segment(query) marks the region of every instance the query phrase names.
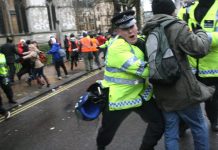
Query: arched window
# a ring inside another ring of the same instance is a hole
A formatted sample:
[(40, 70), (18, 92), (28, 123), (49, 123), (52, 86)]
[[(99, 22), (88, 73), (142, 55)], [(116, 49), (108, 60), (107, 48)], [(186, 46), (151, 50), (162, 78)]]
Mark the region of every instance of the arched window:
[(26, 14), (25, 1), (23, 0), (14, 0), (15, 11), (16, 13), (18, 27), (19, 33), (25, 33), (29, 32), (27, 21)]
[(56, 22), (57, 20), (56, 15), (55, 6), (52, 0), (47, 0), (46, 3), (46, 5), (48, 13), (49, 22), (50, 30), (56, 30)]

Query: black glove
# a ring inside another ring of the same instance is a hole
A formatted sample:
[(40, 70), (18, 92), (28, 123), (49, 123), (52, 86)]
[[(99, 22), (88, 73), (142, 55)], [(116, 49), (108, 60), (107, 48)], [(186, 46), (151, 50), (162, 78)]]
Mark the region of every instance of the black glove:
[(191, 25), (193, 33), (194, 31), (194, 33), (198, 30), (203, 28), (197, 23), (197, 24), (192, 23)]

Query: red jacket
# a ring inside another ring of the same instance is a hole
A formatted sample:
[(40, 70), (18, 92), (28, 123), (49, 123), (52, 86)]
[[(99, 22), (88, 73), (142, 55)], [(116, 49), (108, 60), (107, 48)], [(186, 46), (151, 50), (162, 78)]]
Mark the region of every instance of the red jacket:
[(99, 35), (96, 39), (98, 40), (99, 44), (99, 46), (103, 45), (107, 40), (103, 35)]

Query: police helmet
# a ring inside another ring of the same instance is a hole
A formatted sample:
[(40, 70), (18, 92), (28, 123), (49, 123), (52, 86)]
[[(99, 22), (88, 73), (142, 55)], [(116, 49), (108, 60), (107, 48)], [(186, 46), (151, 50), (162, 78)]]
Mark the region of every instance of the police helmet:
[(91, 85), (84, 94), (80, 97), (78, 102), (76, 103), (75, 108), (75, 112), (77, 116), (81, 119), (86, 121), (90, 121), (95, 119), (98, 118), (98, 117), (102, 111), (104, 105), (105, 99), (105, 95), (101, 87), (98, 83), (95, 83)]

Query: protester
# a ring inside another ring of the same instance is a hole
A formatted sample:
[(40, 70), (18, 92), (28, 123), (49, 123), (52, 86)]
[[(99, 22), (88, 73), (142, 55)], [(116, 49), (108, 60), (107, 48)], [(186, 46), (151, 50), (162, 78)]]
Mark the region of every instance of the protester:
[(69, 62), (70, 58), (70, 50), (69, 52), (70, 45), (70, 41), (68, 35), (65, 35), (64, 42), (64, 48), (66, 52), (66, 58)]
[(106, 68), (104, 72), (104, 79), (102, 82), (102, 86), (106, 88), (107, 86), (109, 89), (109, 93), (106, 101), (109, 102), (108, 103), (102, 113), (103, 118), (102, 119), (101, 126), (98, 132), (97, 140), (97, 144), (98, 150), (104, 150), (108, 144), (109, 145), (113, 138), (118, 128), (122, 122), (131, 112), (135, 112), (141, 117), (143, 121), (148, 123), (148, 126), (143, 138), (140, 150), (150, 150), (154, 148), (158, 141), (161, 137), (164, 131), (164, 124), (161, 112), (156, 106), (155, 101), (152, 97), (152, 87), (148, 83), (149, 70), (148, 69), (144, 54), (145, 50), (145, 45), (143, 39), (139, 39), (137, 35), (138, 29), (136, 25), (136, 21), (134, 17), (135, 12), (131, 10), (117, 14), (111, 19), (112, 24), (116, 26), (118, 36), (115, 37), (110, 46), (107, 53), (106, 60)]
[(218, 52), (217, 54), (218, 46), (218, 41), (217, 43), (218, 35), (218, 25), (217, 21), (218, 11), (218, 0), (201, 0), (190, 3), (190, 2), (184, 7), (179, 11), (179, 17), (187, 22), (189, 26), (190, 27), (198, 25), (198, 27), (203, 29), (208, 35), (210, 39), (210, 53), (206, 56), (200, 59), (189, 58), (192, 67), (196, 69), (196, 74), (198, 78), (198, 80), (209, 86), (212, 85), (216, 87), (216, 90), (214, 95), (212, 99), (205, 102), (205, 108), (207, 116), (211, 124), (211, 128), (213, 132), (218, 132), (218, 64)]
[(85, 68), (87, 72), (92, 71), (93, 69), (93, 57), (92, 48), (91, 50), (92, 45), (91, 41), (86, 32), (83, 32), (83, 36), (79, 41), (79, 48), (81, 52), (81, 54), (85, 64)]
[(26, 40), (21, 39), (18, 44), (18, 51), (20, 58), (19, 62), (20, 62), (22, 67), (20, 69), (17, 73), (17, 76), (19, 80), (20, 80), (23, 75), (27, 73), (29, 74), (28, 80), (26, 81), (28, 85), (31, 85), (31, 82), (29, 82), (29, 78), (32, 78), (33, 73), (32, 75), (33, 64), (34, 65), (31, 61), (30, 59), (26, 59), (24, 60), (22, 59), (23, 55), (23, 52), (27, 52), (28, 50), (28, 44), (30, 44), (30, 40), (24, 41)]
[[(207, 34), (203, 30), (197, 29), (193, 32), (190, 31), (190, 29), (185, 22), (180, 20), (166, 27), (165, 32), (168, 39), (169, 43), (175, 54), (179, 64), (181, 70), (181, 74), (180, 78), (171, 85), (162, 85), (157, 83), (153, 84), (154, 94), (157, 99), (157, 103), (162, 110), (164, 116), (165, 122), (165, 148), (168, 150), (179, 150), (179, 135), (178, 131), (180, 118), (186, 122), (191, 129), (194, 142), (195, 150), (209, 150), (209, 146), (208, 129), (200, 106), (200, 102), (207, 99), (213, 95), (214, 89), (203, 84), (198, 81), (195, 76), (191, 71), (187, 56), (188, 55), (198, 58), (205, 56), (208, 52), (209, 48), (209, 42)], [(153, 0), (152, 5), (152, 11), (154, 15), (152, 18), (147, 21), (142, 32), (146, 35), (156, 26), (165, 21), (172, 20), (176, 20), (175, 13), (176, 8), (174, 4), (171, 0)]]
[(79, 58), (79, 50), (78, 41), (73, 33), (70, 35), (70, 39), (71, 51), (71, 70), (73, 70), (75, 64), (75, 67), (77, 67), (77, 65)]
[(51, 49), (46, 53), (51, 54), (52, 54), (53, 60), (57, 74), (59, 80), (61, 80), (62, 79), (61, 74), (60, 68), (61, 66), (64, 72), (66, 77), (68, 77), (68, 72), (64, 63), (64, 58), (61, 57), (58, 51), (59, 51), (60, 47), (60, 44), (56, 42), (56, 39), (55, 38), (51, 38), (49, 41), (51, 42)]
[(18, 51), (17, 53), (14, 43), (13, 45), (13, 38), (11, 37), (7, 37), (6, 42), (6, 43), (2, 45), (1, 49), (1, 53), (3, 53), (5, 55), (6, 59), (7, 66), (9, 67), (9, 78), (11, 83), (14, 83), (14, 78), (16, 70), (15, 65), (15, 55), (18, 55)]
[(93, 34), (92, 35), (91, 33), (90, 38), (92, 45), (91, 47), (94, 58), (94, 60), (98, 68), (101, 69), (101, 65), (99, 59), (99, 53), (98, 55), (99, 51), (98, 49), (99, 47), (99, 43), (97, 39), (95, 38)]
[[(47, 77), (44, 74), (43, 70), (44, 64), (40, 61), (39, 57), (39, 53), (43, 53), (39, 50), (38, 50), (36, 46), (37, 44), (33, 45), (35, 44), (29, 44), (29, 50), (28, 52), (24, 52), (23, 55), (24, 55), (23, 57), (24, 61), (26, 59), (30, 59), (33, 63), (34, 64), (33, 73), (34, 78), (30, 79), (31, 80), (36, 79), (38, 84), (39, 84), (39, 87), (41, 87), (45, 84), (44, 83), (41, 78), (42, 76), (43, 78), (46, 82), (48, 88), (50, 85), (50, 84)], [(31, 43), (36, 43), (35, 41)]]

